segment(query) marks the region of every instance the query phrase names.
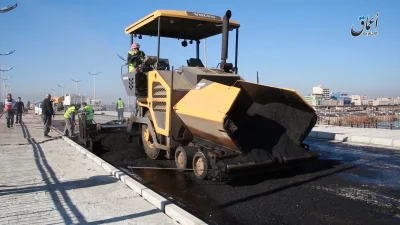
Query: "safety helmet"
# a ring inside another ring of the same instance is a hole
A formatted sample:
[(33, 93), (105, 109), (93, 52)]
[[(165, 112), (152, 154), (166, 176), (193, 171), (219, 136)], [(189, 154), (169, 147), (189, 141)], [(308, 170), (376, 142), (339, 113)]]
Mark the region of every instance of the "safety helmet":
[(138, 48), (139, 50), (140, 46), (138, 43), (134, 43), (131, 45), (131, 49), (133, 49)]
[(81, 104), (79, 103), (76, 104), (76, 109), (80, 109), (81, 108)]

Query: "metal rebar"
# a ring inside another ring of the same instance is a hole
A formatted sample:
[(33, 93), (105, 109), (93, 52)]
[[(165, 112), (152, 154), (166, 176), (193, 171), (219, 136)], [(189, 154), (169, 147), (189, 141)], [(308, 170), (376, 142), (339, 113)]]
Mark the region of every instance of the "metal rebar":
[[(169, 168), (153, 167), (135, 167), (129, 166), (126, 168), (135, 169), (147, 169), (162, 170), (179, 170), (183, 171), (181, 170), (188, 171), (192, 171), (195, 169), (185, 169), (173, 168)], [(206, 169), (206, 171), (212, 170), (210, 169)], [(199, 170), (201, 170), (200, 168)]]

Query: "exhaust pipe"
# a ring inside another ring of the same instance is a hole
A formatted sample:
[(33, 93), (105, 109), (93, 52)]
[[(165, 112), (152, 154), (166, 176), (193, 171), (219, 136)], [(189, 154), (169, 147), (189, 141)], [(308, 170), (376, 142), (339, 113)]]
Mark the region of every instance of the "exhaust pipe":
[(228, 57), (228, 47), (229, 29), (229, 19), (230, 19), (232, 14), (230, 10), (227, 10), (223, 18), (222, 37), (222, 46), (221, 57), (222, 63), (221, 61), (221, 66), (225, 64)]

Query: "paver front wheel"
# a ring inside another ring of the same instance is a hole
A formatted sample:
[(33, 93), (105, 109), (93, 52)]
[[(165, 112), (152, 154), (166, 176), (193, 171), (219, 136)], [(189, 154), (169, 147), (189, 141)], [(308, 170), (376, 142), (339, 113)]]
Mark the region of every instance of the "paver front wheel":
[[(155, 143), (153, 139), (149, 129), (147, 125), (145, 124), (144, 123), (141, 127), (142, 135), (142, 142), (145, 153), (150, 159), (156, 159), (159, 157), (160, 153), (160, 149), (159, 149), (155, 147)], [(145, 117), (149, 118), (151, 122), (152, 122), (151, 118), (150, 113), (151, 112), (147, 111), (144, 117)]]

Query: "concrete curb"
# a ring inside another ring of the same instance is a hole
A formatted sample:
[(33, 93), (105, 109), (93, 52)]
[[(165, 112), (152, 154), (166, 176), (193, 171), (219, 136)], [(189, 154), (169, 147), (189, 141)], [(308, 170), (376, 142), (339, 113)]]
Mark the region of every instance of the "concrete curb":
[(348, 136), (347, 136), (343, 134), (339, 134), (327, 132), (313, 131), (311, 131), (308, 136), (308, 137), (320, 139), (329, 140), (335, 140), (339, 141), (344, 142), (348, 141)]
[[(123, 183), (136, 192), (140, 195), (146, 200), (159, 209), (173, 220), (178, 222), (184, 225), (202, 225), (206, 223), (178, 206), (172, 203), (160, 195), (145, 186), (137, 181), (133, 179), (123, 172), (114, 167), (94, 154), (84, 148), (67, 137), (62, 136), (63, 139), (77, 150), (82, 154), (93, 161), (98, 165), (118, 179)], [(57, 129), (53, 128), (59, 133)]]
[[(175, 204), (174, 204), (152, 190), (127, 175), (91, 152), (87, 150), (66, 136), (62, 136), (62, 139), (75, 148), (76, 150), (90, 159), (109, 173), (118, 179), (130, 188), (137, 193), (144, 199), (159, 209), (173, 220), (183, 225), (206, 225), (208, 224), (188, 212)], [(56, 127), (51, 126), (52, 130), (62, 135), (62, 132), (55, 128)]]
[(318, 139), (331, 140), (335, 140), (343, 142), (355, 143), (362, 144), (367, 144), (380, 146), (393, 147), (400, 147), (400, 140), (398, 140), (387, 138), (373, 138), (365, 136), (351, 136), (343, 134), (319, 131), (311, 131), (308, 137)]

